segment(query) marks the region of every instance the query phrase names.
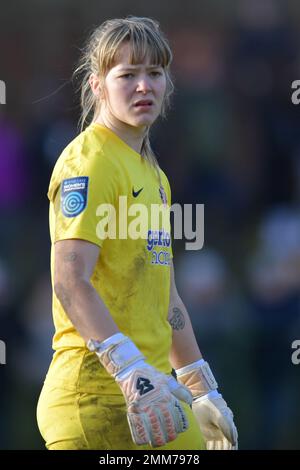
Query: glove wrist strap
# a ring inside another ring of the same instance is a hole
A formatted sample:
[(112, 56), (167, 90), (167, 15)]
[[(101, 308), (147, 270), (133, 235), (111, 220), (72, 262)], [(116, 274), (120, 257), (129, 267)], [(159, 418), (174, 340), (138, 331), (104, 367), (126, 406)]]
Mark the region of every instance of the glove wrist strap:
[(182, 383), (188, 387), (194, 397), (199, 397), (205, 395), (210, 392), (217, 389), (218, 385), (216, 381), (208, 363), (204, 359), (200, 359), (200, 360), (186, 366), (177, 370), (176, 371), (178, 381)]
[(143, 355), (132, 341), (127, 337), (121, 333), (118, 333), (101, 342), (92, 339), (88, 340), (87, 345), (88, 349), (96, 353), (101, 363), (105, 368), (109, 374), (113, 376), (114, 378), (121, 373), (123, 374), (128, 369), (135, 364), (146, 358)]

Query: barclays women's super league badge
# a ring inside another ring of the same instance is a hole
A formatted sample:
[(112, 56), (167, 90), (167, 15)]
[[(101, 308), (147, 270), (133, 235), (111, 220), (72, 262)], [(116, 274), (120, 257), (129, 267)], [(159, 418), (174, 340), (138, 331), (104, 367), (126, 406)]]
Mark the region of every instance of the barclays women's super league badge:
[(65, 217), (75, 217), (81, 213), (85, 209), (87, 201), (88, 182), (89, 178), (85, 176), (83, 177), (78, 177), (66, 179), (62, 181), (61, 196), (61, 206), (62, 212)]
[(160, 185), (159, 190), (160, 196), (163, 204), (165, 205), (163, 206), (167, 206), (167, 199), (165, 191), (162, 185), (161, 187)]

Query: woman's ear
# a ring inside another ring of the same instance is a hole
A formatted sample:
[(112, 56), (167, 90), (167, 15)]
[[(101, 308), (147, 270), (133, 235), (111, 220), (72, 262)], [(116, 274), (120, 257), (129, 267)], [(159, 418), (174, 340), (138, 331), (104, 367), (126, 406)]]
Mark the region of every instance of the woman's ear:
[(101, 92), (101, 85), (99, 77), (95, 74), (93, 72), (90, 76), (89, 81), (90, 86), (92, 91), (94, 95), (100, 98), (101, 98), (102, 93)]

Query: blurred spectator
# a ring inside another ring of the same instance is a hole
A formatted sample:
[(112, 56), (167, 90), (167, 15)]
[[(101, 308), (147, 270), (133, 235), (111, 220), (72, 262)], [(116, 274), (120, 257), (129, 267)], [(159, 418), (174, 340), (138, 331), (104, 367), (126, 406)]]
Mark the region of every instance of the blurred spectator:
[(0, 201), (0, 210), (2, 211), (15, 213), (15, 211), (22, 208), (26, 205), (31, 187), (27, 165), (27, 156), (24, 151), (24, 143), (21, 134), (14, 124), (6, 119), (5, 116), (0, 114)]
[(282, 207), (266, 214), (262, 221), (259, 232), (260, 238), (256, 253), (251, 258), (249, 265), (249, 301), (252, 307), (252, 316), (255, 327), (256, 334), (252, 357), (256, 376), (256, 385), (258, 392), (257, 415), (260, 419), (259, 429), (263, 429), (264, 423), (268, 422), (269, 428), (268, 433), (261, 434), (258, 445), (260, 449), (287, 448), (298, 425), (299, 414), (295, 413), (298, 408), (298, 393), (295, 386), (299, 387), (300, 383), (297, 373), (291, 361), (291, 346), (293, 339), (298, 338), (300, 314), (300, 212), (288, 207)]
[[(36, 413), (36, 405), (38, 398), (47, 369), (52, 358), (52, 339), (54, 332), (51, 309), (52, 303), (52, 295), (50, 279), (50, 275), (48, 271), (41, 274), (34, 284), (31, 291), (27, 295), (20, 310), (20, 323), (22, 330), (22, 336), (19, 340), (18, 347), (15, 352), (14, 368), (15, 372), (13, 384), (13, 394), (15, 403), (11, 415), (11, 423), (13, 423), (13, 431), (14, 441), (22, 444), (22, 449), (35, 448), (44, 448), (42, 440), (37, 428), (35, 415)], [(18, 422), (22, 422), (31, 423), (30, 426), (22, 427), (18, 426)]]
[(15, 291), (11, 273), (5, 263), (0, 258), (0, 339), (5, 342), (6, 356), (6, 364), (0, 366), (0, 388), (1, 392), (0, 409), (0, 449), (8, 449), (12, 444), (11, 438), (13, 434), (14, 424), (12, 418), (15, 402), (11, 399), (14, 388), (15, 364), (14, 358), (22, 334), (22, 330), (18, 321), (17, 308), (19, 300), (15, 295)]
[(28, 165), (28, 160), (25, 151), (25, 146), (22, 134), (13, 123), (6, 118), (4, 114), (0, 114), (0, 215), (3, 228), (0, 231), (0, 255), (11, 262), (12, 258), (11, 256), (14, 251), (17, 234), (22, 233), (22, 229), (26, 216), (25, 209), (29, 201), (29, 196), (32, 190), (32, 187)]
[[(176, 269), (179, 291), (189, 312), (199, 346), (204, 356), (213, 365), (220, 388), (232, 403), (232, 408), (236, 415), (237, 426), (243, 430), (240, 436), (242, 449), (247, 447), (247, 441), (251, 443), (251, 434), (247, 428), (247, 421), (251, 418), (252, 396), (251, 398), (252, 389), (251, 385), (252, 375), (250, 367), (251, 361), (251, 351), (253, 336), (250, 328), (249, 309), (236, 287), (231, 273), (224, 258), (216, 251), (205, 248), (202, 252), (189, 253), (182, 255)], [(241, 395), (243, 399), (243, 405), (241, 405)]]

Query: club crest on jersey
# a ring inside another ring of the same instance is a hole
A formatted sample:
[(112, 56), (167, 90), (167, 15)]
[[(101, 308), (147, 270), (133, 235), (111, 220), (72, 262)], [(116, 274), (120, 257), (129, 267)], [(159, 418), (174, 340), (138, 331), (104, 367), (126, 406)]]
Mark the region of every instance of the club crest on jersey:
[(166, 205), (167, 205), (167, 199), (165, 191), (162, 185), (161, 187), (160, 185), (159, 189), (159, 193), (163, 204)]
[(66, 179), (62, 181), (61, 194), (61, 207), (63, 215), (67, 217), (74, 217), (78, 215), (85, 209), (87, 202), (88, 182), (89, 178), (85, 176), (83, 177), (78, 177)]

